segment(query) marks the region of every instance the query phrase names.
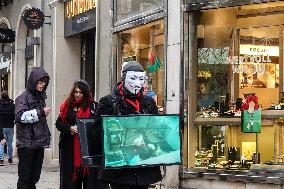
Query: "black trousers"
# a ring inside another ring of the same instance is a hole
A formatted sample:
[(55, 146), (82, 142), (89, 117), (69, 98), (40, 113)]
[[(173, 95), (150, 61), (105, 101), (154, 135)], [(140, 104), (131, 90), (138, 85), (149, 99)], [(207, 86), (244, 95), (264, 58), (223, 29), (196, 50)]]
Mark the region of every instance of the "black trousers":
[[(66, 167), (66, 169), (62, 171), (63, 167), (60, 171), (60, 189), (102, 189), (102, 182), (96, 179), (99, 171), (98, 168), (89, 168), (89, 172), (88, 176), (83, 177), (83, 176), (78, 175), (77, 180), (74, 182), (72, 181), (73, 171), (73, 166), (69, 166), (71, 167)], [(72, 170), (66, 171), (71, 168), (72, 168)]]
[(148, 189), (148, 185), (131, 185), (117, 184), (112, 184), (114, 183), (110, 184), (111, 189)]
[(44, 148), (38, 149), (18, 148), (18, 157), (19, 161), (18, 166), (18, 176), (17, 189), (36, 189), (36, 183), (39, 181), (43, 162), (44, 154)]

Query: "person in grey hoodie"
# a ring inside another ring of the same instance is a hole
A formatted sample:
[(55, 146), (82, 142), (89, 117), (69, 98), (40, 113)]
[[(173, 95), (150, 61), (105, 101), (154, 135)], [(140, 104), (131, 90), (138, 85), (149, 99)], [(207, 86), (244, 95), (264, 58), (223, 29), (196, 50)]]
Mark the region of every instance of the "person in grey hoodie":
[(49, 75), (43, 68), (37, 67), (32, 68), (32, 69), (27, 82), (27, 86), (25, 90), (16, 98), (15, 103), (16, 136), (16, 144), (18, 155), (19, 160), (18, 167), (18, 176), (17, 189), (36, 189), (36, 183), (39, 181), (41, 172), (44, 155), (44, 148), (50, 146), (50, 132), (47, 123), (46, 117), (49, 113), (51, 109), (46, 106), (45, 99), (47, 98), (46, 93), (46, 89), (48, 85), (49, 81)]

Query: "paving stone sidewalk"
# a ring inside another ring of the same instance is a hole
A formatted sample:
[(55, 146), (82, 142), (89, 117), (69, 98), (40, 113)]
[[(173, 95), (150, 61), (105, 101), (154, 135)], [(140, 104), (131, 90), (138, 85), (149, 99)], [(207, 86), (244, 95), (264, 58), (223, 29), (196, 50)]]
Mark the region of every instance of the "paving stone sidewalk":
[[(37, 189), (59, 189), (59, 167), (57, 166), (48, 166), (44, 165), (42, 171), (40, 180), (37, 185)], [(3, 163), (6, 165), (4, 166), (0, 166), (0, 188), (3, 189), (16, 189), (18, 176), (17, 173), (17, 162), (10, 164), (9, 165), (7, 161)]]
[[(43, 165), (43, 167), (40, 180), (37, 184), (37, 189), (59, 189), (59, 167), (57, 166)], [(0, 188), (3, 189), (16, 189), (17, 181), (18, 177), (17, 172), (17, 160), (15, 157), (14, 163), (10, 164), (6, 161), (5, 163), (4, 161), (5, 166), (0, 166)], [(154, 189), (175, 189), (173, 188), (161, 186), (158, 186)], [(155, 188), (150, 188), (153, 189)]]

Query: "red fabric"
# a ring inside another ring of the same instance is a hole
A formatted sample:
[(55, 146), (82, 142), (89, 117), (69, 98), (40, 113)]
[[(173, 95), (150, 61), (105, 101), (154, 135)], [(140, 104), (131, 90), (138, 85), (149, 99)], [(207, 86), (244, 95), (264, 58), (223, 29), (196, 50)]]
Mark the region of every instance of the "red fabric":
[(149, 63), (150, 65), (154, 65), (155, 60), (155, 56), (153, 52), (152, 51), (149, 55)]
[[(80, 169), (81, 171), (82, 176), (87, 176), (89, 173), (89, 169), (85, 167), (81, 167), (81, 155), (79, 139), (78, 134), (74, 134), (74, 168), (73, 177), (72, 179), (74, 183), (80, 173)], [(60, 116), (63, 121), (68, 124), (69, 124), (66, 120), (67, 112), (69, 108), (68, 100), (65, 100), (61, 106), (60, 107)], [(87, 107), (86, 111), (81, 107), (79, 105), (79, 110), (77, 113), (77, 118), (90, 118), (90, 106)], [(72, 108), (81, 104), (81, 101), (80, 101), (73, 103), (74, 104), (70, 107)]]
[(242, 106), (242, 110), (248, 110), (249, 108), (249, 103), (253, 101), (255, 103), (254, 108), (254, 110), (257, 110), (259, 107), (258, 101), (258, 97), (256, 96), (251, 95), (247, 97), (243, 100)]
[[(137, 112), (139, 112), (140, 108), (140, 104), (138, 100), (137, 99), (134, 101), (133, 101), (129, 99), (125, 98), (125, 100), (133, 106), (134, 106)], [(123, 83), (121, 83), (118, 87), (120, 94), (125, 97), (124, 93), (123, 92), (122, 87)], [(140, 96), (140, 92), (136, 95), (139, 97)]]

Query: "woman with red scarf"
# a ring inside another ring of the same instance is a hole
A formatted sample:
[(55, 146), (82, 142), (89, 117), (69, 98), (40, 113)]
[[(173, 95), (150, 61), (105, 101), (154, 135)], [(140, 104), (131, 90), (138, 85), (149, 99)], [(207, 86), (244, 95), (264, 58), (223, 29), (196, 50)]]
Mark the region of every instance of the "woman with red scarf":
[(93, 118), (95, 114), (95, 110), (96, 104), (93, 100), (90, 92), (90, 88), (87, 82), (83, 80), (78, 80), (74, 82), (74, 83), (70, 94), (60, 107), (60, 113), (58, 118), (56, 122), (56, 127), (60, 132), (59, 150), (60, 170), (60, 189), (82, 189), (82, 185), (84, 189), (93, 189), (97, 188), (97, 184), (96, 179), (98, 170), (94, 168), (81, 167), (81, 159), (80, 146), (76, 121), (77, 118)]

